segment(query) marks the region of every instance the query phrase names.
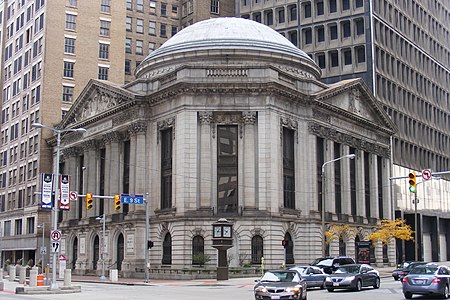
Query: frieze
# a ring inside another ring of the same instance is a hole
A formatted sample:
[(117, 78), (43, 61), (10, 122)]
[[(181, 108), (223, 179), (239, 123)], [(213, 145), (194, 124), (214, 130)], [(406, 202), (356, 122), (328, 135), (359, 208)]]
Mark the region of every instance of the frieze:
[(157, 127), (159, 131), (167, 129), (175, 126), (175, 117), (171, 117), (161, 121), (159, 121), (158, 120)]
[(63, 156), (78, 156), (82, 154), (82, 148), (78, 147), (70, 147), (62, 149), (62, 152)]
[(144, 78), (148, 78), (156, 76), (162, 75), (175, 70), (178, 66), (170, 66), (172, 67), (167, 67), (154, 70), (145, 74), (143, 77)]
[(91, 140), (83, 141), (81, 144), (81, 146), (84, 151), (97, 150), (99, 149), (100, 145), (98, 141), (93, 139)]
[(315, 78), (312, 74), (299, 69), (297, 68), (281, 65), (276, 66), (281, 70), (285, 71), (289, 73), (294, 74), (298, 77), (305, 79), (315, 79)]
[(321, 120), (325, 122), (329, 123), (331, 122), (331, 118), (330, 115), (325, 113), (321, 111), (315, 110), (313, 110), (313, 117), (316, 119)]
[(118, 105), (121, 101), (117, 95), (112, 95), (108, 93), (104, 92), (100, 92), (100, 90), (96, 89), (83, 105), (80, 109), (80, 113), (79, 114), (82, 120), (89, 118), (114, 107)]
[(103, 135), (102, 138), (103, 142), (106, 144), (112, 143), (115, 142), (121, 142), (119, 141), (123, 140), (123, 136), (120, 132), (116, 131), (112, 132), (109, 132)]
[(211, 112), (198, 112), (198, 118), (200, 122), (200, 124), (204, 125), (208, 125), (212, 123), (213, 121), (213, 113)]
[(128, 131), (129, 135), (137, 134), (141, 133), (145, 133), (147, 129), (147, 123), (143, 121), (139, 122), (135, 122), (129, 125), (128, 127)]
[(254, 125), (256, 121), (256, 116), (257, 116), (256, 112), (253, 112), (246, 111), (242, 112), (242, 122), (246, 125)]
[(335, 129), (329, 128), (316, 123), (312, 122), (308, 124), (308, 129), (309, 133), (330, 140), (344, 144), (351, 147), (381, 156), (381, 157), (390, 158), (390, 147), (377, 144), (355, 137), (345, 133), (340, 132)]

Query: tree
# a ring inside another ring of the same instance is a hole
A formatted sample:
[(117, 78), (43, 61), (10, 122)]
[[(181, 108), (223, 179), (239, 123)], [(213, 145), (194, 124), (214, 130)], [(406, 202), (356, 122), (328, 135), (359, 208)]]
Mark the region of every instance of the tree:
[(402, 219), (398, 219), (392, 220), (384, 219), (377, 225), (377, 229), (366, 237), (373, 242), (380, 242), (384, 245), (388, 244), (392, 239), (398, 239), (407, 241), (409, 240), (413, 240), (413, 235), (414, 231), (412, 231), (410, 225), (406, 224), (406, 221)]
[(329, 230), (325, 232), (326, 239), (326, 243), (329, 244), (334, 240), (343, 237), (344, 235), (348, 235), (353, 233), (349, 225), (348, 224), (345, 224), (341, 225), (332, 225)]

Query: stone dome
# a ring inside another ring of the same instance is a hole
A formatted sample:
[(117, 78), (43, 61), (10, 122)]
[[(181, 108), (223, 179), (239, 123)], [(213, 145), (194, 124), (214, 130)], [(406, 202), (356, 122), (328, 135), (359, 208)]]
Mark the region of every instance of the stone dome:
[(306, 53), (295, 46), (287, 39), (279, 33), (267, 26), (251, 20), (240, 18), (228, 17), (230, 18), (215, 18), (202, 21), (185, 28), (168, 40), (159, 48), (148, 55), (136, 70), (137, 78), (151, 61), (162, 59), (166, 56), (176, 54), (196, 51), (221, 50), (246, 50), (257, 53), (266, 52), (277, 53), (287, 58), (291, 58), (302, 61), (307, 64), (319, 74), (322, 73), (315, 63)]

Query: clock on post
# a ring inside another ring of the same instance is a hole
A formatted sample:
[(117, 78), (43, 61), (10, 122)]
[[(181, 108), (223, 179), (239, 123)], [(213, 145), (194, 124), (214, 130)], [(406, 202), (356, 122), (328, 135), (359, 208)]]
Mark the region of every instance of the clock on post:
[(222, 218), (216, 222), (212, 224), (213, 229), (212, 234), (213, 234), (212, 241), (212, 246), (218, 250), (218, 259), (217, 276), (217, 280), (227, 280), (228, 278), (227, 250), (233, 246), (233, 224), (226, 219)]

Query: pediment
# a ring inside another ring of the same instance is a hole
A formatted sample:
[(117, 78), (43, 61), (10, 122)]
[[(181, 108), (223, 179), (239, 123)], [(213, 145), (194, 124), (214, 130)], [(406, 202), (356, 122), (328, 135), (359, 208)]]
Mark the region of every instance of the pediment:
[(396, 130), (396, 126), (375, 98), (361, 79), (352, 79), (339, 82), (320, 92), (314, 95), (317, 104), (325, 106), (339, 114), (345, 114), (346, 116), (374, 124), (385, 129), (385, 130), (395, 132)]
[(67, 114), (61, 123), (62, 127), (70, 127), (70, 124), (78, 124), (115, 109), (125, 103), (132, 101), (136, 95), (114, 84), (107, 82), (103, 82), (91, 79), (82, 92), (76, 100)]

